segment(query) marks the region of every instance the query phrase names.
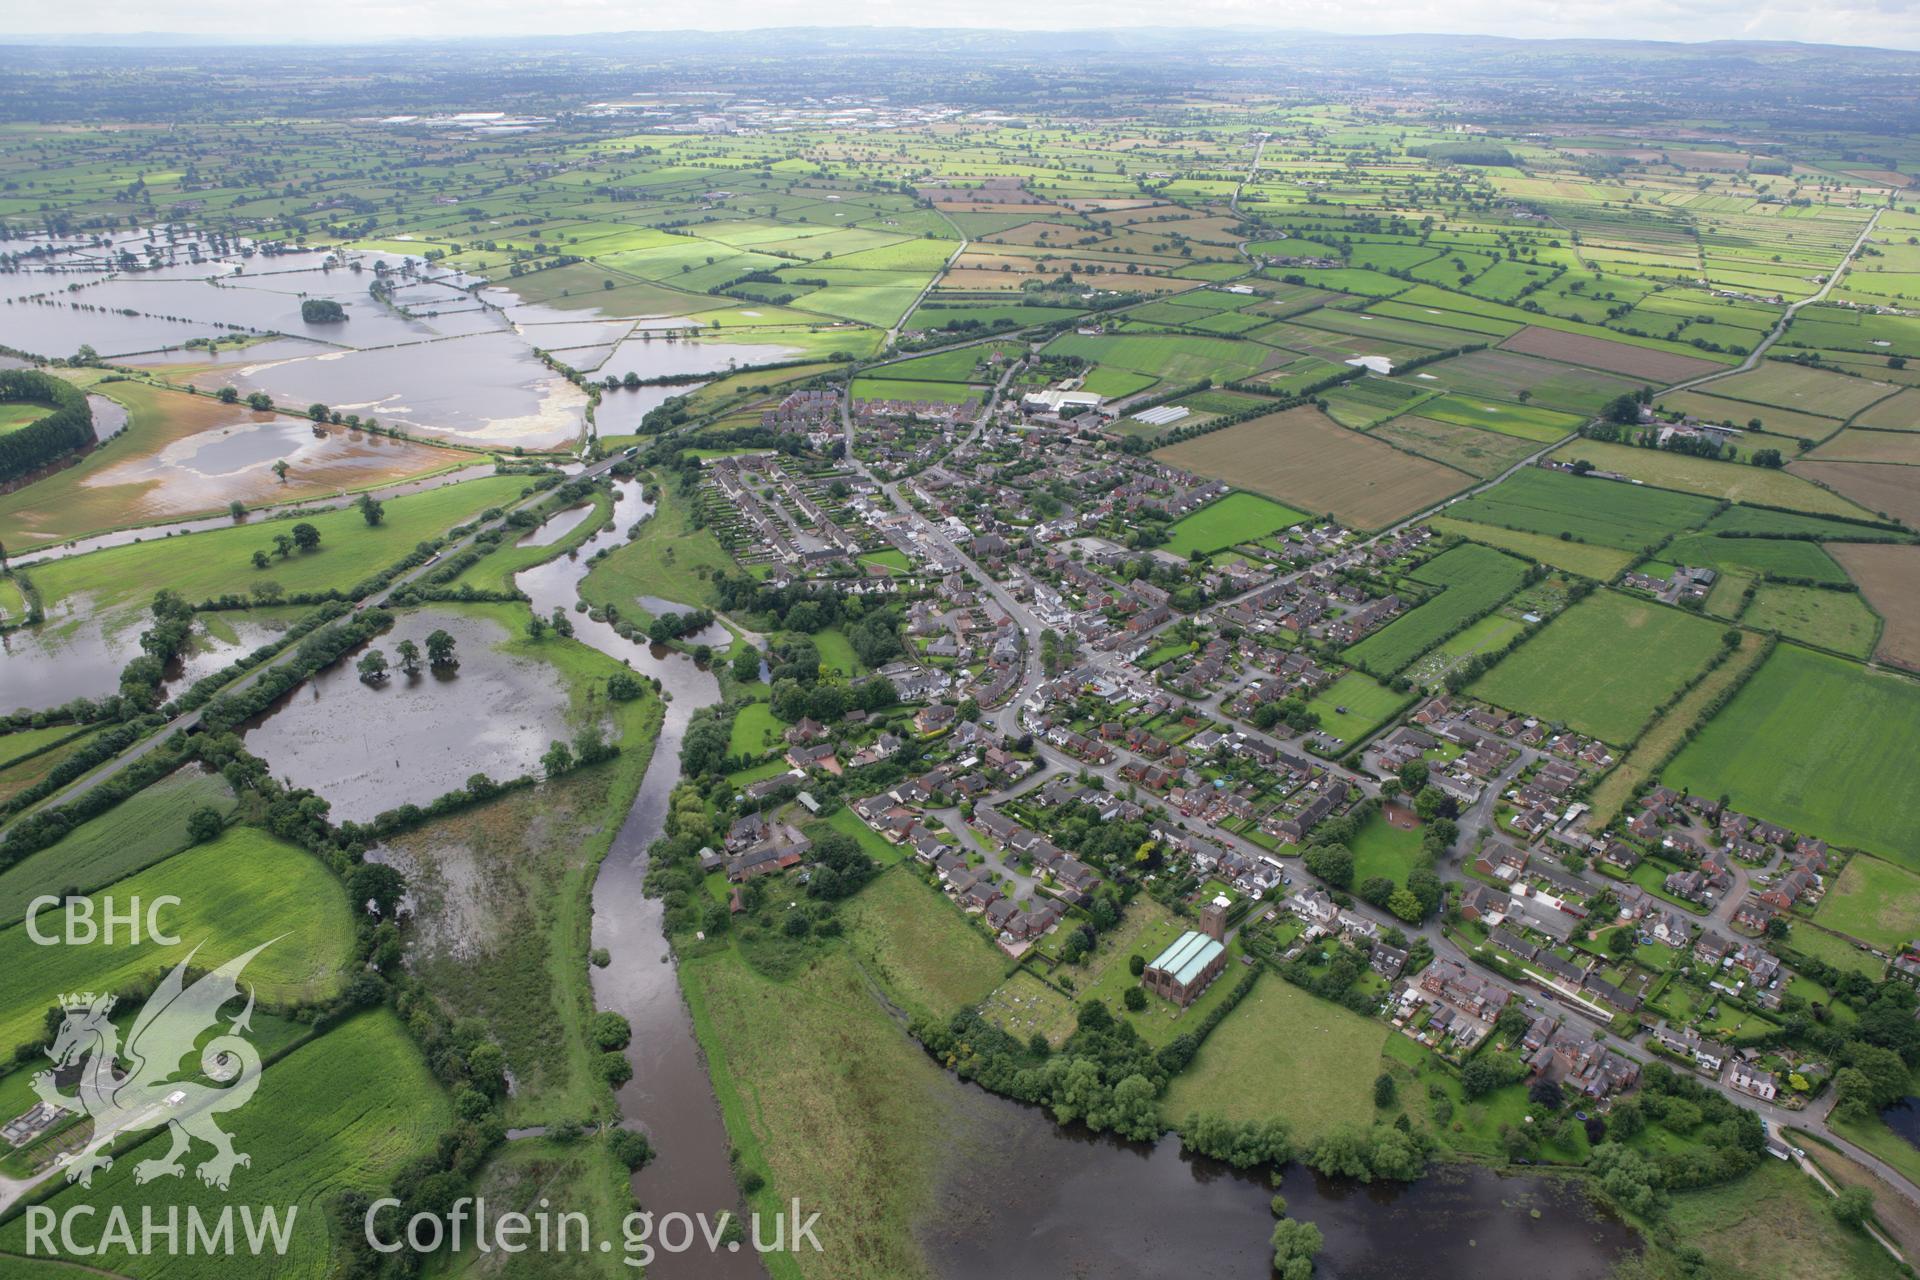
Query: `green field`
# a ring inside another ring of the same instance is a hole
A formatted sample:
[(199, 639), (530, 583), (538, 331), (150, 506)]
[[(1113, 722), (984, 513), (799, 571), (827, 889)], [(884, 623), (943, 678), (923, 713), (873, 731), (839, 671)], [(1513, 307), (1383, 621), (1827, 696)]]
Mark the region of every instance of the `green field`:
[[(430, 1153), (451, 1118), (451, 1106), (395, 1015), (380, 1009), (357, 1016), (264, 1068), (255, 1097), (217, 1121), (251, 1162), (234, 1172), (230, 1191), (205, 1186), (192, 1171), (212, 1150), (199, 1142), (186, 1157), (186, 1175), (136, 1185), (138, 1161), (164, 1155), (164, 1141), (149, 1141), (120, 1158), (88, 1188), (65, 1187), (48, 1201), (57, 1214), (74, 1205), (94, 1206), (96, 1230), (112, 1204), (126, 1206), (137, 1233), (143, 1205), (164, 1223), (169, 1209), (179, 1208), (184, 1246), (186, 1209), (191, 1205), (209, 1222), (240, 1201), (257, 1211), (266, 1206), (297, 1210), (287, 1256), (273, 1260), (273, 1276), (316, 1280), (334, 1273), (327, 1210), (332, 1196), (343, 1189), (382, 1194), (405, 1163)], [(89, 1260), (94, 1267), (111, 1266), (112, 1274), (173, 1280), (222, 1280), (239, 1272), (235, 1258), (188, 1253), (184, 1248), (177, 1255), (133, 1256), (114, 1248)], [(24, 1225), (18, 1218), (0, 1230), (0, 1249), (17, 1254), (25, 1251)]]
[(1802, 1171), (1766, 1158), (1750, 1175), (1723, 1186), (1676, 1193), (1663, 1220), (1680, 1242), (1702, 1249), (1714, 1265), (1711, 1275), (1766, 1277), (1770, 1280), (1822, 1280), (1843, 1275), (1851, 1280), (1892, 1280), (1903, 1273), (1901, 1267), (1877, 1244), (1860, 1231), (1839, 1228), (1833, 1220), (1828, 1194)]
[(1411, 695), (1399, 693), (1358, 671), (1345, 674), (1308, 702), (1308, 709), (1318, 716), (1321, 731), (1341, 741), (1342, 749), (1348, 749), (1380, 728), (1409, 701)]
[(1868, 855), (1854, 856), (1821, 901), (1814, 918), (1822, 926), (1873, 944), (1882, 951), (1895, 952), (1920, 936), (1920, 875)]
[[(4, 1005), (0, 1005), (0, 1048), (9, 1049), (39, 1036), (44, 1012), (64, 991), (113, 989), (162, 972), (204, 943), (195, 964), (219, 963), (269, 939), (278, 939), (250, 964), (245, 976), (266, 1003), (323, 998), (338, 990), (351, 949), (353, 926), (345, 897), (336, 879), (312, 856), (253, 827), (241, 826), (93, 893), (96, 920), (104, 919), (103, 897), (111, 897), (123, 913), (135, 897), (148, 904), (167, 894), (181, 899), (178, 907), (162, 908), (158, 923), (181, 942), (175, 946), (132, 945), (118, 935), (113, 945), (36, 945), (22, 923), (0, 932), (0, 965), (10, 976)], [(37, 919), (43, 936), (60, 927), (58, 912)]]
[(1398, 827), (1377, 811), (1362, 826), (1350, 843), (1354, 858), (1354, 884), (1358, 885), (1370, 877), (1384, 877), (1403, 887), (1408, 875), (1419, 864), (1423, 852), (1419, 830)]
[(39, 894), (57, 894), (73, 888), (89, 892), (169, 857), (188, 846), (187, 817), (193, 810), (207, 805), (229, 815), (236, 805), (233, 791), (223, 778), (188, 765), (83, 824), (49, 847), (0, 873), (0, 926), (21, 921), (30, 900)]
[(1451, 394), (1424, 403), (1419, 409), (1422, 416), (1456, 424), (1476, 427), (1540, 443), (1552, 443), (1572, 433), (1583, 424), (1582, 417), (1536, 406), (1497, 402)]
[(879, 876), (843, 909), (847, 935), (865, 970), (884, 982), (898, 1003), (911, 1011), (942, 1020), (983, 1000), (1002, 982), (1011, 964), (961, 912), (958, 905), (924, 882), (914, 870), (902, 867)]
[(1845, 572), (1819, 544), (1795, 539), (1767, 538), (1725, 538), (1703, 533), (1679, 535), (1660, 552), (1663, 560), (1668, 563), (1725, 570), (1742, 570), (1779, 577), (1800, 578), (1841, 585), (1850, 581)]
[(1442, 588), (1439, 594), (1392, 621), (1344, 652), (1346, 660), (1381, 675), (1395, 675), (1474, 616), (1498, 605), (1521, 586), (1528, 566), (1511, 556), (1470, 542), (1451, 548), (1419, 567), (1410, 576), (1417, 581)]
[(1545, 534), (1514, 530), (1439, 515), (1428, 522), (1438, 532), (1454, 534), (1506, 550), (1534, 562), (1548, 565), (1600, 581), (1610, 581), (1637, 558), (1632, 552), (1586, 543), (1564, 540)]
[(728, 754), (752, 756), (782, 744), (782, 735), (788, 725), (776, 718), (767, 702), (755, 701), (744, 705), (733, 717)]
[[(191, 602), (232, 593), (245, 595), (262, 583), (277, 582), (288, 594), (350, 587), (402, 559), (420, 542), (477, 516), (483, 509), (517, 500), (528, 481), (523, 477), (482, 477), (386, 502), (384, 523), (371, 528), (353, 508), (320, 513), (307, 518), (321, 533), (321, 545), (312, 553), (293, 551), (284, 560), (274, 554), (274, 535), (288, 533), (294, 521), (262, 521), (236, 527), (147, 541), (56, 561), (33, 570), (35, 583), (47, 603), (90, 594), (96, 607), (131, 602), (145, 604), (158, 589), (169, 586)], [(255, 549), (269, 552), (270, 567), (257, 570), (249, 561)]]
[(908, 402), (926, 402), (961, 405), (979, 401), (981, 389), (960, 383), (941, 381), (916, 381), (860, 377), (852, 382), (852, 395), (857, 400), (890, 400)]
[(579, 585), (580, 597), (597, 606), (614, 603), (624, 618), (641, 618), (646, 612), (636, 603), (641, 596), (652, 596), (695, 607), (711, 607), (716, 601), (710, 579), (715, 572), (738, 573), (740, 568), (709, 528), (696, 528), (692, 521), (693, 501), (669, 484), (661, 486), (654, 515), (643, 523), (640, 534), (596, 563)]
[(1255, 540), (1308, 519), (1305, 513), (1252, 493), (1235, 491), (1184, 517), (1169, 528), (1169, 539), (1163, 548), (1169, 553), (1184, 557), (1195, 551), (1210, 553)]
[(1469, 692), (1504, 708), (1559, 723), (1617, 745), (1631, 744), (1659, 707), (1701, 671), (1717, 650), (1721, 627), (1696, 616), (1603, 590), (1566, 610), (1477, 681)]
[(1162, 1114), (1169, 1125), (1178, 1125), (1191, 1113), (1218, 1114), (1237, 1121), (1281, 1117), (1297, 1141), (1310, 1141), (1345, 1125), (1369, 1123), (1373, 1118), (1372, 1083), (1383, 1046), (1390, 1032), (1385, 1026), (1270, 975), (1263, 979), (1206, 1040), (1191, 1066), (1171, 1083), (1163, 1100)]
[(1727, 794), (1740, 811), (1834, 842), (1866, 849), (1920, 870), (1920, 773), (1910, 766), (1920, 755), (1920, 683), (1783, 643), (1723, 710), (1708, 723), (1666, 770), (1664, 782), (1708, 794)]
[(1553, 460), (1569, 463), (1584, 459), (1600, 469), (1622, 474), (1645, 484), (1735, 502), (1749, 502), (1807, 512), (1871, 518), (1871, 513), (1833, 492), (1780, 469), (1755, 466), (1743, 461), (1716, 461), (1666, 450), (1580, 439), (1568, 442), (1553, 453)]
[(820, 656), (822, 667), (848, 677), (864, 674), (866, 667), (859, 661), (845, 632), (837, 628), (829, 628), (812, 634), (812, 639)]
[(1714, 514), (1717, 504), (1706, 498), (1614, 482), (1573, 477), (1565, 473), (1530, 468), (1521, 471), (1491, 490), (1451, 506), (1447, 513), (1454, 518), (1622, 549), (1649, 547), (1667, 535), (1699, 526)]
[(1744, 625), (1864, 660), (1874, 651), (1882, 624), (1858, 593), (1774, 583), (1762, 583), (1740, 620)]

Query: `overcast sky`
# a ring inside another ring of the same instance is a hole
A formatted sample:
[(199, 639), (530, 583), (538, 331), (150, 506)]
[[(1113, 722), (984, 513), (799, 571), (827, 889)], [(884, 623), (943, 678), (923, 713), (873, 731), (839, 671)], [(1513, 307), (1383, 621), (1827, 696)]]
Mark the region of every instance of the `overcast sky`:
[(0, 33), (45, 34), (163, 31), (347, 41), (393, 36), (551, 34), (685, 28), (732, 29), (801, 25), (961, 26), (1062, 29), (1169, 24), (1265, 26), (1361, 33), (1447, 32), (1536, 37), (1626, 37), (1668, 40), (1759, 39), (1920, 48), (1920, 0), (1445, 0), (1299, 0), (1283, 5), (1261, 0), (1058, 0), (1043, 6), (1019, 0), (976, 0), (951, 8), (886, 0), (710, 0), (695, 5), (626, 0), (331, 0), (322, 4), (267, 0), (76, 0), (72, 3), (31, 5), (16, 0), (0, 7)]

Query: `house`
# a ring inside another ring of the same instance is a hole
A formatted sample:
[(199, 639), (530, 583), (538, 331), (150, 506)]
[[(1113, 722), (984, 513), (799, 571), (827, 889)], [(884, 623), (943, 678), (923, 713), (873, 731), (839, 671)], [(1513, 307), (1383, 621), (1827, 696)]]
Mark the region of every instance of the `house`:
[(796, 770), (817, 769), (836, 776), (841, 773), (841, 767), (837, 759), (834, 746), (830, 743), (819, 743), (811, 746), (795, 746), (787, 752), (785, 759)]
[(770, 823), (763, 814), (755, 813), (743, 816), (731, 824), (724, 843), (728, 852), (736, 852), (765, 840), (771, 832)]
[(1757, 1068), (1748, 1062), (1740, 1061), (1735, 1063), (1728, 1077), (1728, 1084), (1735, 1089), (1765, 1101), (1773, 1101), (1777, 1092), (1777, 1086), (1772, 1073)]
[(1757, 933), (1765, 930), (1777, 914), (1777, 910), (1773, 904), (1757, 896), (1750, 895), (1734, 913), (1733, 924)]
[(929, 735), (948, 728), (952, 725), (957, 717), (957, 709), (952, 705), (936, 703), (921, 709), (914, 717), (913, 722), (917, 731), (924, 735)]
[(786, 731), (784, 738), (790, 745), (805, 745), (827, 736), (828, 731), (824, 725), (810, 717), (804, 717)]
[(1184, 1007), (1200, 995), (1225, 968), (1226, 950), (1221, 942), (1197, 931), (1188, 930), (1165, 949), (1143, 970), (1142, 984), (1149, 991)]

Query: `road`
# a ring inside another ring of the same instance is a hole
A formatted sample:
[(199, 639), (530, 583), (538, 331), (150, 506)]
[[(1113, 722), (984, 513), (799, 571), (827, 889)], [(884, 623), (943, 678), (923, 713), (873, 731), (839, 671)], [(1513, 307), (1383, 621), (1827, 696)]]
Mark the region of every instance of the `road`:
[(1670, 394), (1692, 388), (1713, 380), (1752, 370), (1765, 357), (1765, 353), (1782, 337), (1800, 308), (1826, 300), (1834, 286), (1847, 271), (1877, 225), (1881, 210), (1876, 208), (1844, 260), (1827, 278), (1817, 291), (1790, 304), (1774, 328), (1761, 340), (1738, 366), (1685, 381), (1668, 387), (1663, 394)]

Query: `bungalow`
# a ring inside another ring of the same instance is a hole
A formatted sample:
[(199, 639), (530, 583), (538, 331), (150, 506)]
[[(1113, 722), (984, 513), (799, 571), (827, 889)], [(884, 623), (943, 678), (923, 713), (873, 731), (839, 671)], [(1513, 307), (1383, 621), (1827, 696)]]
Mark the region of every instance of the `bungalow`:
[(817, 769), (836, 776), (842, 772), (832, 743), (820, 743), (814, 745), (793, 747), (786, 754), (786, 761), (796, 769)]

